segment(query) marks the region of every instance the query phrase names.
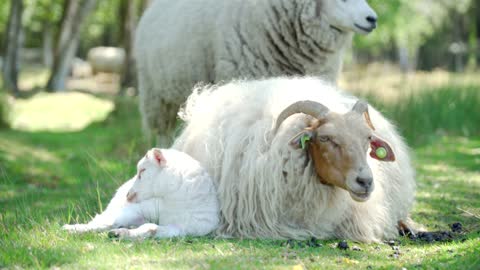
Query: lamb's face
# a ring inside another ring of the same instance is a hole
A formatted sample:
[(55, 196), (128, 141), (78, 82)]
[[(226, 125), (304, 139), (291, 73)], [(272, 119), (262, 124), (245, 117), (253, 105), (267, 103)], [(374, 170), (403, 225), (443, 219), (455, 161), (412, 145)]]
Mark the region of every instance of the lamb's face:
[(362, 34), (368, 34), (376, 28), (377, 18), (376, 12), (371, 8), (366, 0), (316, 0), (317, 2), (319, 16), (325, 16), (327, 20), (331, 25), (331, 26), (339, 29), (343, 31), (351, 31)]
[(154, 148), (147, 152), (147, 154), (137, 163), (137, 173), (134, 178), (135, 180), (133, 185), (127, 194), (127, 201), (132, 202), (136, 202), (158, 196), (163, 191), (168, 192), (169, 188), (173, 181), (174, 176), (167, 170), (167, 161), (160, 149)]

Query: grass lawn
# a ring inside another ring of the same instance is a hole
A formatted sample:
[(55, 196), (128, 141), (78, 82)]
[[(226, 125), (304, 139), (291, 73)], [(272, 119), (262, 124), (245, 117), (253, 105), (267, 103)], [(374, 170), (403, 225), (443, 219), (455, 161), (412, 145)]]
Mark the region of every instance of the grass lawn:
[[(75, 97), (76, 102), (56, 101), (63, 104), (63, 109), (96, 111), (88, 114), (70, 113), (45, 114), (45, 118), (28, 110), (48, 110), (34, 105), (16, 107), (15, 114), (36, 117), (33, 129), (0, 130), (0, 268), (111, 269), (127, 268), (142, 269), (360, 269), (480, 269), (480, 108), (476, 108), (480, 102), (479, 89), (466, 87), (458, 88), (443, 88), (408, 97), (401, 101), (389, 102), (370, 98), (372, 102), (397, 123), (413, 148), (418, 183), (417, 200), (413, 210), (413, 219), (422, 224), (429, 230), (450, 230), (449, 225), (459, 221), (463, 226), (463, 232), (455, 235), (455, 240), (448, 242), (435, 242), (413, 241), (405, 237), (397, 238), (393, 248), (387, 243), (364, 244), (349, 242), (350, 250), (341, 250), (335, 247), (338, 241), (319, 241), (320, 247), (312, 247), (301, 241), (289, 244), (285, 241), (266, 240), (213, 239), (208, 237), (161, 240), (149, 240), (142, 242), (108, 240), (106, 233), (98, 234), (72, 235), (60, 230), (62, 224), (76, 222), (86, 222), (97, 212), (106, 206), (117, 187), (134, 173), (136, 161), (143, 155), (148, 146), (141, 133), (135, 98), (102, 98), (101, 102), (89, 102)], [(50, 131), (41, 131), (40, 123), (59, 116), (74, 123), (85, 121), (81, 117), (88, 115), (97, 121), (82, 129), (61, 121), (48, 126)], [(109, 107), (114, 103), (116, 108), (104, 119)], [(352, 250), (355, 245), (362, 250)], [(23, 121), (21, 127), (29, 126)], [(55, 131), (54, 125), (62, 127)]]

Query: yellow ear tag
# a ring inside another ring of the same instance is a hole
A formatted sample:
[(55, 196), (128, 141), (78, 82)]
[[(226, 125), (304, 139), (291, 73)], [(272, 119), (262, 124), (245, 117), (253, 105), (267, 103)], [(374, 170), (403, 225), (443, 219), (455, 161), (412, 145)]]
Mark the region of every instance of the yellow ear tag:
[(375, 152), (376, 156), (380, 159), (385, 159), (387, 156), (387, 149), (386, 151), (385, 147), (381, 147), (377, 148)]

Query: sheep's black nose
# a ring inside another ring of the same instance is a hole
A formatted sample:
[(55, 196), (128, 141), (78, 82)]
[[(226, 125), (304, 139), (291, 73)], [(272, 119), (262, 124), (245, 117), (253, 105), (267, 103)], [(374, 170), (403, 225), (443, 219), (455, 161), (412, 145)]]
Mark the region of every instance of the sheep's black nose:
[(377, 21), (377, 17), (373, 16), (370, 16), (366, 17), (366, 20), (372, 24), (375, 25)]
[(364, 178), (358, 177), (357, 176), (356, 181), (359, 185), (367, 190), (369, 190), (372, 184), (373, 180), (372, 178)]

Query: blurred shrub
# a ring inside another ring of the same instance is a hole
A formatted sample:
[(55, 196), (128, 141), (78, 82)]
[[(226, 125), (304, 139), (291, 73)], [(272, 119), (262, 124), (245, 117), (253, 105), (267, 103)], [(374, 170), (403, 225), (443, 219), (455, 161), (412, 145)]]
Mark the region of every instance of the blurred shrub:
[(460, 87), (448, 86), (436, 89), (432, 89), (427, 91), (413, 92), (393, 103), (380, 102), (379, 99), (372, 96), (368, 97), (369, 101), (373, 104), (389, 118), (393, 120), (402, 134), (411, 145), (419, 145), (430, 140), (442, 135), (467, 136), (480, 136), (480, 104), (480, 90), (476, 87)]

